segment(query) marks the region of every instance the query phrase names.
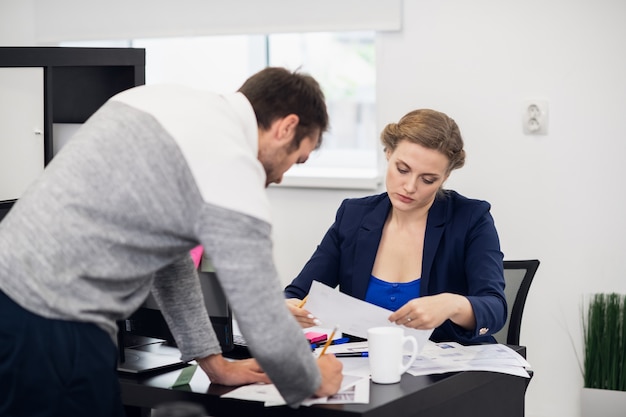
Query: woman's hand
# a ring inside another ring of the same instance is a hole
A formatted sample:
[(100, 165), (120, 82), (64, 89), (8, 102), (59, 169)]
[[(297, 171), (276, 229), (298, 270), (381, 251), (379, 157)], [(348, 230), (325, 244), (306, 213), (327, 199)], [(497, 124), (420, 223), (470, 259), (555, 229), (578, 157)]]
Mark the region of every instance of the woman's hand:
[(448, 319), (460, 326), (467, 329), (473, 329), (475, 326), (475, 319), (472, 307), (467, 298), (457, 294), (447, 293), (437, 294), (438, 295), (420, 297), (411, 300), (391, 315), (389, 317), (389, 321), (394, 322), (399, 325), (417, 329), (433, 329), (439, 326)]
[(231, 386), (245, 385), (255, 383), (271, 383), (270, 379), (261, 368), (255, 359), (248, 359), (233, 361), (228, 361), (220, 354), (212, 355), (196, 360), (201, 368), (208, 376), (212, 383)]
[(302, 328), (307, 328), (315, 326), (318, 326), (322, 323), (316, 318), (308, 311), (302, 307), (300, 307), (302, 300), (294, 298), (289, 298), (291, 299), (286, 299), (286, 304), (292, 314), (296, 319)]

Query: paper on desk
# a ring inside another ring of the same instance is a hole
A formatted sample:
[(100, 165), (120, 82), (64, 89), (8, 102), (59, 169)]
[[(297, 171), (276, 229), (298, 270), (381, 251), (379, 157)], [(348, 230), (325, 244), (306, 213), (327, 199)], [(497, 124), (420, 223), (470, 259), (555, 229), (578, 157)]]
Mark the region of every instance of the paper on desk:
[(417, 339), (419, 352), (425, 345), (433, 330), (418, 330), (396, 325), (387, 319), (393, 313), (383, 308), (347, 295), (317, 281), (313, 281), (307, 300), (306, 309), (322, 322), (321, 326), (333, 326), (337, 324), (342, 332), (362, 338), (367, 338), (367, 329), (374, 327), (400, 327), (404, 329), (405, 335), (412, 335)]
[(228, 398), (239, 399), (248, 401), (267, 402), (272, 402), (278, 404), (285, 404), (285, 402), (274, 384), (265, 384), (259, 383), (255, 384), (245, 385), (237, 388), (221, 396), (223, 398)]
[(343, 383), (340, 392), (332, 396), (321, 398), (314, 398), (306, 400), (301, 404), (308, 406), (315, 404), (337, 404), (358, 403), (362, 403), (366, 404), (369, 403), (369, 389), (370, 387), (369, 378), (364, 378), (352, 377), (344, 375), (344, 383), (348, 378), (351, 383), (345, 387)]
[(370, 373), (369, 358), (365, 357), (348, 357), (346, 358), (339, 358), (343, 365), (343, 370), (344, 378), (346, 374), (347, 375), (356, 376), (364, 379), (368, 381), (370, 380)]
[[(343, 380), (339, 392), (333, 396), (320, 398), (311, 398), (304, 401), (302, 405), (306, 406), (323, 403), (369, 403), (369, 377), (365, 378), (355, 375), (348, 375), (344, 374)], [(223, 398), (231, 398), (249, 401), (254, 401), (263, 402), (266, 407), (286, 405), (286, 403), (276, 387), (272, 384), (254, 384), (242, 386), (222, 395)]]
[(411, 375), (424, 375), (466, 371), (487, 371), (503, 373), (529, 378), (526, 368), (530, 368), (530, 364), (519, 354), (505, 345), (497, 344), (492, 344), (469, 346), (464, 346), (454, 342), (438, 343), (429, 342), (408, 371)]
[[(352, 342), (334, 345), (330, 345), (326, 351), (326, 353), (334, 353), (332, 354), (341, 353), (347, 353), (368, 352), (368, 341), (363, 341), (361, 342)], [(319, 353), (323, 350), (323, 346), (315, 350), (315, 356), (319, 356)]]

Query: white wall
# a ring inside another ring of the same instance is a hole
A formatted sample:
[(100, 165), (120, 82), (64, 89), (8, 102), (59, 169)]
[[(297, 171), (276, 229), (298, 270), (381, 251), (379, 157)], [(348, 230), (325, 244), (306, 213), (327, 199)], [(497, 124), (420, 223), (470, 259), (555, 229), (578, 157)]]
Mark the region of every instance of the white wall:
[(270, 187), (269, 193), (274, 221), (273, 231), (275, 260), (279, 275), (285, 284), (289, 283), (300, 271), (303, 266), (310, 257), (325, 233), (334, 220), (336, 211), (343, 199), (347, 198), (364, 196), (372, 193), (366, 191), (327, 189), (302, 189)]
[[(626, 265), (619, 261), (626, 244), (626, 207), (621, 180), (626, 177), (624, 128), (626, 117), (626, 24), (626, 3), (621, 0), (530, 0), (523, 2), (488, 0), (405, 0), (403, 31), (382, 33), (378, 43), (378, 125), (393, 121), (414, 108), (431, 107), (448, 113), (458, 121), (466, 141), (468, 154), (467, 166), (454, 173), (448, 185), (467, 195), (491, 201), (506, 259), (537, 258), (542, 260), (527, 302), (521, 336), (535, 373), (527, 392), (527, 417), (579, 417), (579, 393), (582, 382), (578, 359), (581, 355), (580, 306), (583, 294), (601, 291), (626, 292)], [(342, 198), (364, 195), (357, 191), (270, 188), (269, 192), (274, 208), (276, 262), (283, 280), (287, 282), (307, 259), (332, 220)], [(22, 0), (0, 0), (0, 45), (27, 44), (35, 39), (28, 9), (31, 2)], [(521, 125), (523, 102), (535, 98), (549, 101), (549, 134), (542, 137), (523, 136)]]
[(34, 0), (0, 0), (0, 46), (29, 46), (34, 45), (35, 37)]

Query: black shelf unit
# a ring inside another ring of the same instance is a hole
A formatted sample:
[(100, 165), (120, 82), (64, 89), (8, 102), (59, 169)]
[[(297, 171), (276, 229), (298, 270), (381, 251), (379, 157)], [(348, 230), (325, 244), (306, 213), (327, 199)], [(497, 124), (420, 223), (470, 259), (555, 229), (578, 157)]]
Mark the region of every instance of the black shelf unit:
[[(83, 123), (103, 104), (112, 96), (127, 89), (145, 84), (145, 49), (137, 48), (91, 48), (69, 47), (0, 47), (0, 67), (34, 67), (43, 68), (44, 82), (44, 163), (49, 163), (53, 156), (53, 123)], [(0, 220), (7, 213), (14, 201), (0, 202)]]

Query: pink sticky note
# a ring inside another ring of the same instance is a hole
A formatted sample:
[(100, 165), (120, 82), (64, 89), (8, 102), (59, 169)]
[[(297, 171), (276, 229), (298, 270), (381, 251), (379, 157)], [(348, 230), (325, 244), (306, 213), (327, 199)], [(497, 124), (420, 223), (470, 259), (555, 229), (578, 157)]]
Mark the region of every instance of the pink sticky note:
[(203, 246), (199, 245), (191, 249), (190, 253), (194, 263), (195, 267), (197, 268), (199, 267), (203, 252)]

